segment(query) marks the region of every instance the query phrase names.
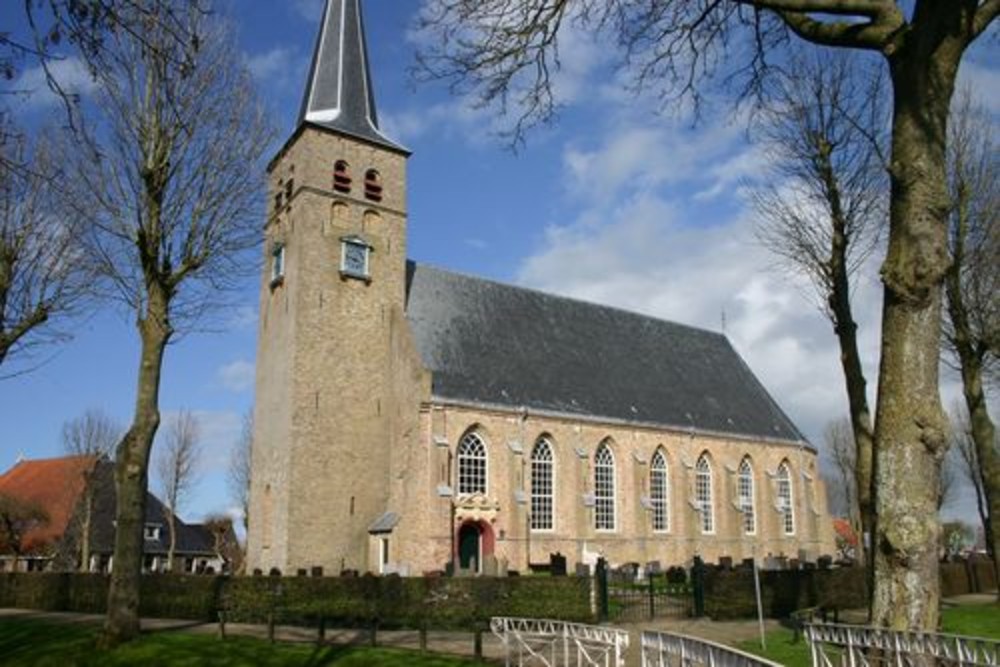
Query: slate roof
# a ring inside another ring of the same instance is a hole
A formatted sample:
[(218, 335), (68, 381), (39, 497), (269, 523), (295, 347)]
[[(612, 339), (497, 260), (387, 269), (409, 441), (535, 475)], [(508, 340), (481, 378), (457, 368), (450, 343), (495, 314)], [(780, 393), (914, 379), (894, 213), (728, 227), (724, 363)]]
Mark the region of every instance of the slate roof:
[(40, 547), (53, 543), (63, 535), (71, 518), (78, 499), (85, 486), (86, 475), (98, 461), (95, 456), (74, 456), (54, 459), (22, 460), (0, 477), (0, 493), (39, 506), (47, 514), (48, 522), (27, 532), (22, 539), (21, 549), (28, 553)]
[(462, 275), (411, 262), (407, 266), (407, 315), (422, 362), (433, 374), (433, 395), (439, 399), (536, 410), (697, 431), (805, 443), (803, 435), (777, 405), (724, 335), (618, 309)]
[[(115, 492), (113, 470), (113, 463), (102, 460), (95, 478), (97, 488), (91, 542), (91, 550), (96, 553), (112, 553), (114, 549)], [(214, 555), (214, 540), (210, 530), (199, 524), (189, 524), (178, 518), (177, 523), (177, 540), (176, 551), (177, 555)], [(144, 553), (151, 555), (166, 555), (169, 549), (169, 529), (166, 509), (156, 496), (147, 492), (146, 513), (145, 523), (158, 525), (161, 527), (159, 540), (144, 540)]]
[(378, 121), (366, 43), (360, 0), (327, 0), (317, 39), (297, 125), (310, 124), (338, 131), (397, 151), (408, 152), (381, 132)]

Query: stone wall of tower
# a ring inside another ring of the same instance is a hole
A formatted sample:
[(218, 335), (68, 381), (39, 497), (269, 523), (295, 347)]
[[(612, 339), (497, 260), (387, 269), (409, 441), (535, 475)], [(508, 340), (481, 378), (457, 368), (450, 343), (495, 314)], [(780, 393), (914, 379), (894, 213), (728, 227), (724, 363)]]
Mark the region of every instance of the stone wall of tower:
[[(251, 565), (265, 570), (274, 565), (286, 573), (319, 565), (332, 574), (344, 569), (369, 569), (367, 527), (389, 507), (392, 453), (406, 448), (400, 440), (414, 431), (423, 387), (429, 392), (429, 381), (422, 373), (408, 338), (404, 315), (406, 232), (405, 155), (307, 125), (290, 143), (272, 169), (272, 192), (284, 191), (290, 181), (292, 194), (267, 232), (268, 247), (281, 242), (286, 249), (285, 280), (280, 286), (263, 289), (257, 382), (256, 447), (254, 486), (281, 486), (281, 502), (275, 503), (276, 511), (253, 510), (264, 503), (255, 487), (251, 513)], [(341, 275), (341, 238), (360, 235), (372, 246), (369, 281)], [(338, 159), (348, 162), (352, 182), (350, 194), (334, 191), (333, 168)], [(383, 188), (381, 202), (365, 198), (364, 177), (368, 169), (378, 170)], [(269, 550), (261, 537), (269, 532), (275, 537)]]

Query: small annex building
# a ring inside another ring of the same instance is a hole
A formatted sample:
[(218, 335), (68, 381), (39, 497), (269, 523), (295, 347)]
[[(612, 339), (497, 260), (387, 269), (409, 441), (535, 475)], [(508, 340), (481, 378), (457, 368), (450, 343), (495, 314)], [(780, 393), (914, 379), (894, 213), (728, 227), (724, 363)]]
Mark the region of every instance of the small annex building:
[(294, 572), (316, 568), (412, 574), (449, 569), (474, 573), (525, 570), (559, 552), (573, 565), (606, 557), (612, 564), (658, 562), (663, 566), (690, 564), (693, 557), (811, 561), (834, 552), (833, 536), (815, 451), (722, 334), (612, 308), (446, 271), (407, 260), (406, 150), (379, 130), (359, 0), (327, 0), (297, 128), (268, 167), (271, 203), (265, 229), (265, 270), (261, 278), (255, 418), (247, 566), (250, 570)]

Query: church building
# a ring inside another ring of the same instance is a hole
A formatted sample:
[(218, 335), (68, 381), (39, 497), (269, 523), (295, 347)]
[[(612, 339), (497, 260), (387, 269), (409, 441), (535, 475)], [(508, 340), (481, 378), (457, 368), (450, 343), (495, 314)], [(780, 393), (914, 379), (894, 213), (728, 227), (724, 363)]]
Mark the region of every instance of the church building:
[(407, 261), (407, 150), (379, 130), (360, 0), (327, 0), (297, 126), (269, 166), (269, 211), (265, 228), (266, 271), (262, 274), (247, 567), (288, 573), (320, 567), (326, 575), (351, 570), (417, 575), (451, 567), (464, 572), (526, 571), (558, 551), (572, 565), (605, 557), (612, 564), (657, 561), (664, 567), (703, 559), (765, 557), (812, 560), (835, 549), (816, 452), (772, 398), (723, 334)]

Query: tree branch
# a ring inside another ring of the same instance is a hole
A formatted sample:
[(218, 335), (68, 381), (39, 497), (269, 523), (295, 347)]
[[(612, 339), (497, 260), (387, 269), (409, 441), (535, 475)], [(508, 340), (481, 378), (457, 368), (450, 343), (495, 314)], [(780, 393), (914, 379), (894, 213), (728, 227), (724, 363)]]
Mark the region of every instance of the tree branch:
[(987, 0), (980, 5), (975, 14), (973, 20), (973, 39), (982, 33), (1000, 13), (1000, 0)]

